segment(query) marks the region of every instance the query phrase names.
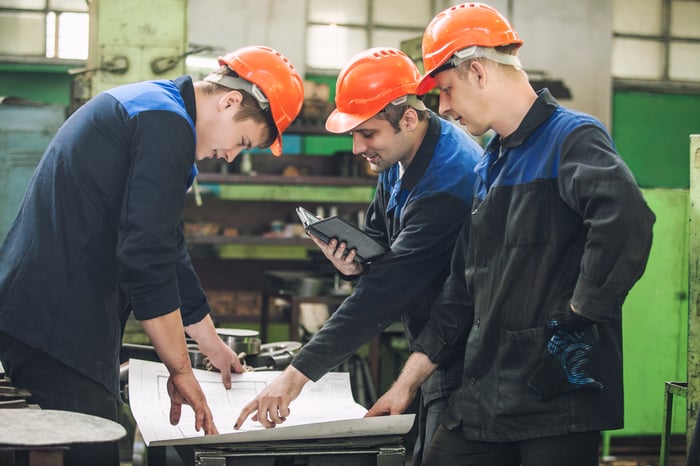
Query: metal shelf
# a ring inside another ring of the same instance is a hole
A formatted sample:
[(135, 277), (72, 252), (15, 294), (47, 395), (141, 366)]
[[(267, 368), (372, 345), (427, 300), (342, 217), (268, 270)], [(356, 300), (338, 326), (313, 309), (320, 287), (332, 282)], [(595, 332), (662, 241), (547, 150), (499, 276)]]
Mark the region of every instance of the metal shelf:
[(253, 176), (206, 173), (201, 173), (197, 178), (203, 195), (211, 195), (224, 200), (238, 201), (313, 202), (356, 203), (370, 203), (374, 195), (377, 180), (369, 178), (355, 178), (328, 176), (309, 176), (287, 177), (279, 175), (257, 175)]

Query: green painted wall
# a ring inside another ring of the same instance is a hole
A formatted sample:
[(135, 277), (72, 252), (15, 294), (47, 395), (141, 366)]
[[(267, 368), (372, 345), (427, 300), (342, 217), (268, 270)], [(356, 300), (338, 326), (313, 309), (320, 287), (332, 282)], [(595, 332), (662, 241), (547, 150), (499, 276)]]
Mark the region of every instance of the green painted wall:
[(689, 185), (688, 135), (700, 133), (700, 95), (657, 94), (636, 92), (618, 92), (613, 93), (613, 136), (619, 152), (630, 167), (635, 175), (640, 186), (645, 187), (678, 188), (687, 189)]

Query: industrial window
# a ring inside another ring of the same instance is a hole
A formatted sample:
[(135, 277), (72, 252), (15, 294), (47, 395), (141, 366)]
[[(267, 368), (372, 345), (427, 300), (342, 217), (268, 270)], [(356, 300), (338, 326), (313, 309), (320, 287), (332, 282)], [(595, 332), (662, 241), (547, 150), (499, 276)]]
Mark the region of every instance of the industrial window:
[(306, 64), (307, 72), (331, 72), (335, 73), (345, 65), (354, 54), (371, 47), (388, 46), (399, 48), (402, 41), (421, 36), (425, 28), (436, 12), (436, 0), (357, 0), (350, 2), (346, 0), (307, 0), (306, 53)]
[(700, 1), (694, 0), (614, 0), (612, 72), (616, 88), (637, 88), (658, 89), (666, 92), (674, 90), (697, 89), (700, 83)]
[(36, 58), (86, 59), (88, 55), (88, 4), (86, 0), (0, 0), (0, 55), (5, 56)]

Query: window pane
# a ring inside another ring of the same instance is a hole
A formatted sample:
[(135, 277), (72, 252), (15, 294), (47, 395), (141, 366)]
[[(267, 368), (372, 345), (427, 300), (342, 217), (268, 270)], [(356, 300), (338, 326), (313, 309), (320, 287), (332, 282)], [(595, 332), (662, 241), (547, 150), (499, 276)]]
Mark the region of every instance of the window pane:
[(669, 65), (669, 74), (671, 79), (685, 81), (700, 81), (700, 44), (680, 42), (673, 42), (670, 44)]
[(614, 32), (621, 33), (651, 35), (660, 35), (662, 32), (662, 0), (615, 0), (613, 6), (613, 28)]
[(673, 1), (671, 8), (671, 33), (672, 37), (685, 37), (700, 38), (700, 2), (694, 1)]
[(46, 4), (46, 0), (0, 0), (0, 7), (16, 8), (31, 9), (44, 9)]
[(328, 23), (363, 24), (367, 24), (367, 0), (354, 0), (350, 1), (344, 0), (309, 0), (308, 12), (309, 21), (314, 22)]
[(60, 11), (79, 11), (88, 12), (88, 3), (84, 0), (49, 0), (49, 9)]
[(403, 26), (411, 26), (423, 28), (429, 23), (433, 16), (431, 8), (431, 2), (423, 0), (388, 0), (376, 1), (373, 2), (373, 20), (375, 24)]
[(389, 47), (400, 48), (401, 42), (409, 39), (413, 39), (417, 37), (422, 37), (421, 32), (405, 30), (397, 30), (375, 29), (372, 34), (372, 47)]
[(86, 59), (88, 56), (88, 41), (89, 33), (88, 29), (89, 17), (88, 13), (61, 13), (59, 17), (58, 57), (66, 59)]
[(5, 55), (12, 55), (45, 56), (45, 16), (41, 13), (0, 13), (0, 54)]
[(309, 26), (307, 33), (307, 66), (314, 68), (331, 69), (341, 69), (353, 55), (367, 48), (366, 43), (365, 29), (354, 28), (323, 26)]
[(613, 43), (612, 66), (612, 72), (613, 76), (621, 78), (655, 79), (659, 79), (663, 76), (662, 67), (662, 62), (663, 50), (660, 42), (629, 39), (614, 39)]

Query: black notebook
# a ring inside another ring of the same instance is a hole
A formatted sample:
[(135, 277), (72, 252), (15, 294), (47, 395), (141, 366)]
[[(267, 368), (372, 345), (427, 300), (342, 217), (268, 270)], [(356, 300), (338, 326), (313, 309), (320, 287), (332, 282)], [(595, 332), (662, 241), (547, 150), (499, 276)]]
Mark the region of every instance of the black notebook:
[(322, 219), (317, 218), (315, 215), (302, 207), (298, 207), (296, 210), (298, 216), (305, 230), (317, 237), (327, 244), (333, 237), (348, 244), (348, 248), (356, 249), (357, 253), (356, 259), (363, 263), (367, 262), (385, 253), (387, 250), (383, 245), (367, 235), (363, 231), (339, 217), (335, 216)]

